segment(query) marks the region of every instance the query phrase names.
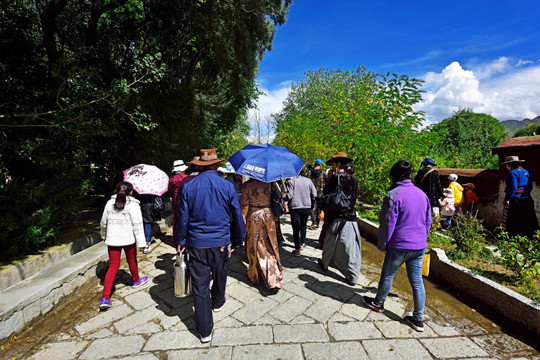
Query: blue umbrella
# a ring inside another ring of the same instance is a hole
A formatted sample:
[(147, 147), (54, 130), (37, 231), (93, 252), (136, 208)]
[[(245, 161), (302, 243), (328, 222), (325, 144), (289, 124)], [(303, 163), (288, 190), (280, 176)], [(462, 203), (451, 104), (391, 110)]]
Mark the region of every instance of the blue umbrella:
[(298, 156), (292, 153), (285, 147), (274, 146), (269, 144), (252, 145), (250, 144), (233, 154), (229, 159), (236, 172), (268, 183), (269, 182), (276, 181), (285, 178), (294, 177), (298, 175), (305, 164)]

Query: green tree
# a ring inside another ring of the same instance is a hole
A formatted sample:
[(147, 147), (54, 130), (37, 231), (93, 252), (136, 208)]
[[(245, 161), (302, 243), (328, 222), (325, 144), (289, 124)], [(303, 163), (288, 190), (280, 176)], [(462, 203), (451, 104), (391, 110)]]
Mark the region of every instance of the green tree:
[(307, 162), (311, 162), (317, 158), (328, 158), (337, 151), (346, 151), (354, 160), (354, 169), (359, 182), (359, 195), (368, 201), (377, 202), (381, 200), (390, 184), (389, 171), (394, 162), (403, 158), (414, 162), (427, 144), (416, 130), (422, 121), (422, 115), (411, 108), (421, 99), (420, 81), (395, 74), (384, 76), (367, 71), (363, 66), (353, 71), (335, 71), (323, 69), (306, 73), (306, 79), (293, 84), (282, 111), (276, 115), (277, 129), (276, 144), (287, 147)]
[(513, 137), (517, 137), (530, 136), (540, 135), (540, 124), (529, 124), (527, 127), (517, 130), (513, 136)]
[(454, 113), (453, 116), (430, 126), (425, 131), (432, 140), (430, 154), (439, 159), (438, 165), (455, 168), (498, 168), (498, 157), (492, 154), (492, 148), (498, 146), (506, 137), (506, 132), (504, 126), (496, 119), (489, 115), (481, 113), (475, 113), (471, 110), (467, 109), (463, 109)]
[(145, 162), (168, 168), (173, 160), (179, 157), (189, 159), (201, 148), (214, 146), (228, 134), (247, 134), (246, 112), (257, 95), (255, 79), (258, 64), (264, 53), (270, 49), (276, 27), (285, 22), (290, 0), (251, 1), (199, 0), (188, 1), (114, 0), (69, 1), (65, 0), (12, 0), (0, 2), (0, 162), (0, 199), (4, 207), (0, 209), (9, 218), (0, 227), (0, 244), (4, 250), (2, 258), (15, 252), (34, 250), (37, 244), (55, 235), (54, 227), (76, 211), (74, 207), (81, 206), (80, 199), (103, 177), (114, 183), (121, 175), (121, 171), (134, 163)]

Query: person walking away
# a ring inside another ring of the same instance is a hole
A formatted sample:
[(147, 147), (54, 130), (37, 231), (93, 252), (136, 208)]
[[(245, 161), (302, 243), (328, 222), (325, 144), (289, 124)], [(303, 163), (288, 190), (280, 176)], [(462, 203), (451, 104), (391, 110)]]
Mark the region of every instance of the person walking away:
[[(221, 168), (222, 171), (224, 175), (224, 179), (232, 183), (235, 188), (237, 195), (239, 203), (241, 202), (242, 190), (242, 185), (244, 182), (242, 175), (236, 173), (230, 162), (227, 162), (224, 168)], [(218, 173), (219, 171), (221, 169), (218, 169)]]
[(366, 305), (375, 311), (379, 312), (384, 310), (384, 303), (391, 289), (394, 277), (401, 265), (405, 263), (408, 278), (412, 288), (414, 307), (412, 316), (405, 316), (404, 320), (408, 323), (417, 331), (424, 332), (423, 319), (426, 296), (422, 276), (423, 263), (431, 221), (431, 204), (425, 193), (413, 185), (410, 179), (411, 169), (411, 163), (401, 160), (393, 165), (390, 172), (393, 183), (384, 199), (380, 217), (380, 223), (378, 241), (378, 248), (385, 253), (384, 261), (377, 291), (375, 298), (365, 296), (364, 301)]
[(432, 157), (427, 157), (422, 161), (421, 166), (424, 168), (420, 169), (414, 179), (414, 184), (418, 187), (427, 195), (431, 205), (432, 213), (434, 218), (439, 217), (440, 213), (439, 208), (439, 201), (442, 196), (442, 187), (440, 181), (439, 173), (432, 167), (437, 166)]
[(348, 209), (340, 210), (324, 210), (324, 221), (319, 238), (319, 242), (323, 247), (328, 229), (334, 221), (334, 220), (340, 217), (347, 218), (356, 217), (355, 207), (357, 194), (357, 181), (352, 168), (353, 159), (348, 157), (346, 153), (342, 152), (337, 152), (325, 163), (333, 168), (329, 172), (328, 180), (323, 189), (323, 196), (336, 191), (337, 185), (337, 176), (339, 173), (340, 179), (340, 183), (343, 191), (350, 201), (350, 205)]
[[(178, 190), (176, 196), (175, 207), (173, 207), (173, 213), (179, 214), (179, 207), (181, 203), (182, 199), (182, 191), (184, 185), (192, 180), (198, 175), (199, 171), (199, 166), (193, 164), (193, 161), (199, 160), (199, 156), (195, 156), (191, 161), (187, 163), (188, 168), (190, 172), (190, 174), (183, 178), (180, 182), (178, 186)], [(177, 233), (177, 230), (174, 231)], [(173, 237), (175, 236), (177, 235), (173, 235)], [(177, 242), (177, 238), (175, 241)]]
[(455, 207), (458, 211), (460, 209), (458, 208), (462, 205), (463, 199), (463, 187), (457, 182), (458, 176), (455, 174), (450, 174), (448, 177), (449, 183), (448, 188), (452, 189), (454, 194)]
[(321, 210), (319, 204), (320, 200), (324, 194), (323, 193), (324, 186), (328, 178), (326, 172), (322, 169), (323, 162), (320, 158), (315, 161), (314, 167), (311, 171), (310, 176), (311, 179), (317, 192), (317, 197), (315, 198), (313, 210), (314, 210), (315, 220), (310, 227), (311, 230), (315, 230), (319, 229), (320, 223), (320, 216)]
[(248, 260), (248, 277), (253, 284), (257, 285), (263, 282), (267, 289), (282, 289), (283, 269), (280, 259), (279, 248), (276, 233), (276, 226), (271, 206), (271, 191), (273, 184), (269, 184), (255, 179), (250, 179), (242, 185), (242, 200), (241, 205), (243, 218), (246, 224), (246, 252)]
[(173, 167), (172, 171), (173, 175), (169, 180), (169, 193), (171, 197), (173, 213), (173, 219), (172, 223), (173, 227), (173, 239), (176, 244), (176, 235), (177, 211), (174, 210), (177, 209), (177, 203), (176, 205), (178, 191), (179, 191), (180, 184), (184, 178), (188, 176), (184, 173), (188, 168), (188, 166), (184, 164), (183, 160), (177, 160), (173, 162)]
[(295, 249), (292, 252), (294, 256), (299, 257), (301, 252), (306, 246), (305, 242), (307, 226), (307, 221), (310, 214), (312, 198), (315, 198), (317, 194), (315, 187), (310, 179), (301, 175), (295, 176), (297, 177), (292, 178), (286, 183), (287, 193), (284, 197), (284, 201), (288, 201), (288, 204), (293, 232), (293, 237)]
[(479, 198), (477, 195), (474, 191), (475, 185), (471, 183), (468, 183), (463, 185), (464, 189), (463, 197), (462, 208), (469, 212), (472, 215), (474, 209), (474, 205), (479, 202)]
[(136, 198), (140, 201), (144, 227), (144, 231), (146, 242), (146, 246), (142, 253), (147, 254), (151, 251), (152, 230), (153, 224), (161, 220), (161, 213), (165, 208), (165, 206), (161, 197), (162, 196), (147, 194), (136, 194)]
[(530, 238), (534, 235), (535, 231), (540, 229), (535, 210), (534, 200), (531, 196), (532, 186), (532, 181), (529, 172), (521, 166), (524, 161), (520, 160), (518, 156), (509, 156), (500, 164), (505, 164), (509, 172), (506, 179), (504, 205), (507, 210), (506, 230), (510, 236), (520, 235), (525, 236)]
[(127, 182), (119, 182), (116, 187), (115, 193), (107, 203), (104, 209), (100, 223), (100, 232), (101, 236), (108, 248), (109, 262), (109, 266), (104, 281), (104, 285), (102, 297), (100, 303), (100, 308), (105, 309), (112, 306), (110, 298), (114, 281), (120, 266), (121, 256), (122, 249), (124, 250), (130, 273), (132, 277), (132, 287), (135, 288), (142, 286), (148, 281), (148, 277), (139, 275), (136, 257), (136, 250), (137, 246), (141, 251), (145, 248), (145, 240), (141, 210), (139, 201), (132, 196), (133, 192), (133, 187), (131, 183)]
[(213, 320), (212, 311), (216, 312), (221, 311), (225, 303), (225, 292), (230, 255), (231, 243), (236, 246), (241, 246), (245, 237), (245, 225), (234, 187), (231, 183), (223, 179), (217, 172), (218, 165), (222, 160), (218, 158), (215, 149), (200, 149), (200, 159), (192, 162), (200, 168), (200, 172), (195, 178), (184, 185), (181, 195), (182, 199), (179, 210), (177, 231), (178, 249), (180, 253), (187, 251), (188, 257), (188, 265), (190, 271), (195, 312), (195, 319), (201, 342), (205, 343), (210, 341), (213, 327)]
[(453, 190), (449, 188), (445, 188), (443, 191), (443, 198), (440, 199), (441, 213), (442, 216), (441, 225), (444, 230), (450, 226), (452, 222), (452, 218), (454, 215), (455, 211)]

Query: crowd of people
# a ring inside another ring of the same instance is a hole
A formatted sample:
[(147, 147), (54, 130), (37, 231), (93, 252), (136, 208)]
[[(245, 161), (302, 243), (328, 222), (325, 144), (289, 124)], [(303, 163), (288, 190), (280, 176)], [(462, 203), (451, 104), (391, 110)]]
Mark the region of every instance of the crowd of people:
[[(225, 291), (232, 247), (244, 250), (248, 263), (247, 276), (254, 285), (263, 284), (269, 291), (278, 292), (283, 286), (284, 269), (280, 257), (280, 245), (284, 242), (279, 218), (272, 209), (272, 193), (278, 192), (287, 206), (293, 231), (293, 256), (300, 257), (306, 246), (307, 221), (311, 218), (310, 230), (321, 230), (318, 240), (323, 256), (317, 261), (323, 271), (333, 267), (340, 271), (349, 285), (357, 284), (361, 265), (361, 240), (355, 207), (359, 183), (354, 175), (353, 160), (343, 152), (334, 153), (325, 163), (330, 169), (325, 170), (321, 159), (315, 160), (314, 165), (292, 178), (268, 183), (252, 178), (248, 179), (236, 173), (230, 163), (218, 166), (226, 160), (218, 158), (214, 149), (201, 149), (199, 155), (186, 164), (181, 159), (174, 162), (169, 187), (173, 210), (173, 239), (179, 253), (187, 253), (197, 328), (202, 342), (210, 342), (213, 325), (213, 313), (221, 310), (226, 302)], [(442, 188), (435, 161), (428, 156), (412, 181), (412, 165), (406, 161), (398, 161), (390, 170), (392, 185), (383, 201), (380, 219), (378, 247), (385, 255), (376, 297), (364, 297), (365, 304), (375, 311), (382, 311), (396, 273), (401, 265), (406, 264), (407, 274), (412, 289), (414, 304), (413, 314), (403, 319), (418, 331), (423, 331), (423, 316), (425, 304), (425, 292), (422, 279), (422, 268), (432, 219), (440, 220), (443, 228), (451, 227), (456, 212), (472, 212), (479, 199), (472, 184), (459, 185), (457, 175), (450, 173), (448, 187)], [(110, 264), (105, 279), (100, 308), (111, 307), (111, 291), (120, 263), (120, 254), (124, 249), (134, 288), (146, 284), (148, 277), (138, 275), (136, 248), (145, 254), (151, 251), (151, 225), (157, 221), (164, 207), (160, 195), (135, 195), (130, 182), (120, 182), (105, 208), (101, 222), (101, 235), (108, 247)], [(532, 187), (529, 175), (517, 157), (509, 157), (504, 161), (509, 170), (505, 203), (507, 207), (506, 228), (510, 234), (531, 234), (538, 225), (530, 192)]]

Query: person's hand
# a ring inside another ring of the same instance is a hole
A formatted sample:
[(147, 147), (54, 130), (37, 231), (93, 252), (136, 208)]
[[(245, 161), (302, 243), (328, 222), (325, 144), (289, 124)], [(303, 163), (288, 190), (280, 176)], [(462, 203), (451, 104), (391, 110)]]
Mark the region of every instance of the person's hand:
[(184, 249), (185, 248), (181, 246), (183, 245), (178, 245), (177, 249), (178, 253), (183, 253)]

